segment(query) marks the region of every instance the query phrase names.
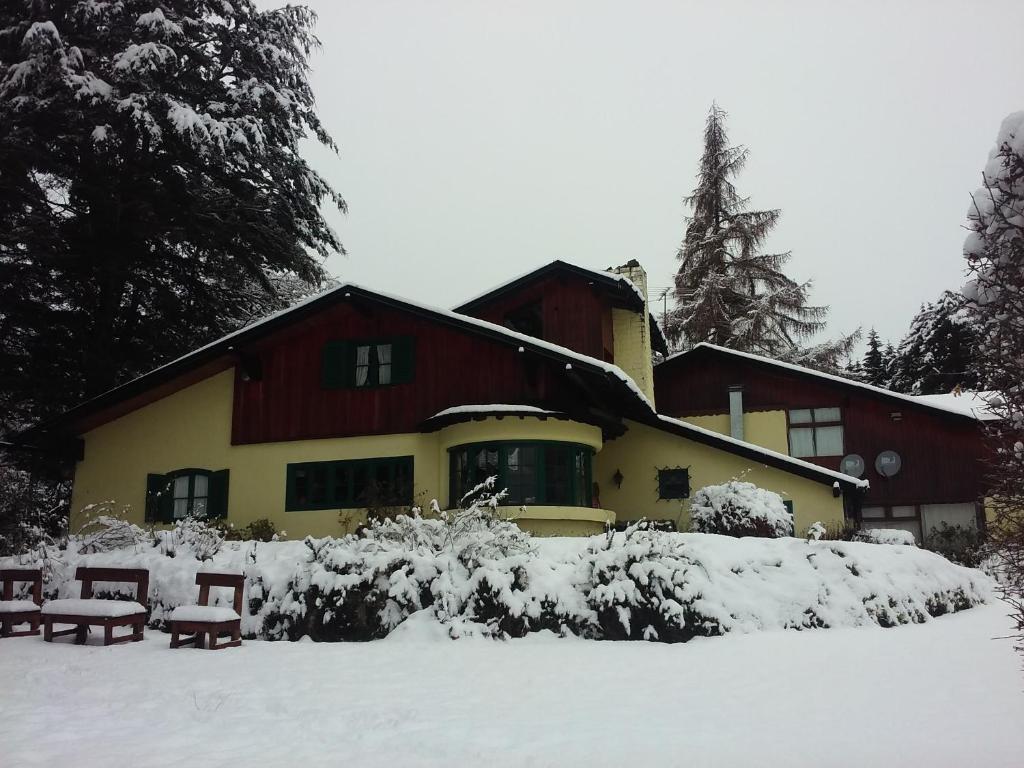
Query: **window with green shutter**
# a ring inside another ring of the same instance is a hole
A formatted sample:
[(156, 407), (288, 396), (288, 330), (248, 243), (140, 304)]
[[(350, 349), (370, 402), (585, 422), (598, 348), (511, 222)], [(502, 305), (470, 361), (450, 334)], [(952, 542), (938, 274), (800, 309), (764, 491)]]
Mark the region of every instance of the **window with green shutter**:
[(147, 474), (146, 522), (169, 524), (189, 516), (201, 517), (207, 519), (227, 517), (229, 470), (213, 471), (195, 468), (185, 468), (162, 474)]
[(296, 463), (286, 465), (286, 511), (306, 511), (328, 509), (352, 509), (387, 506), (411, 506), (413, 499), (413, 478), (414, 460), (412, 456), (399, 456), (352, 460)]
[(410, 336), (400, 336), (378, 339), (346, 340), (331, 340), (326, 343), (323, 350), (322, 369), (322, 384), (325, 389), (360, 388), (382, 387), (412, 382), (414, 375), (415, 353), (415, 338)]

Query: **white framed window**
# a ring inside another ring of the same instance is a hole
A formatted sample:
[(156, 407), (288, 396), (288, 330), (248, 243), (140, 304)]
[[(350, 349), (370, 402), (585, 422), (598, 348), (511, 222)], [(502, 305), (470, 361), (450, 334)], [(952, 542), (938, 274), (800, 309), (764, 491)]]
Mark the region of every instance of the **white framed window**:
[(790, 455), (797, 458), (842, 456), (844, 452), (844, 432), (841, 415), (841, 409), (837, 407), (796, 409), (788, 411)]

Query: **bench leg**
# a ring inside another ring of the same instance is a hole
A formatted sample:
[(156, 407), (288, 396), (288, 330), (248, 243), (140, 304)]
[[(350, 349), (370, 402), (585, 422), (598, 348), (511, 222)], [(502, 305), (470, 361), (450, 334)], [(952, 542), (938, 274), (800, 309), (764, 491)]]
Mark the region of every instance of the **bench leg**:
[(0, 619), (0, 637), (7, 637), (11, 634), (13, 627), (12, 623), (5, 619)]
[(85, 624), (80, 624), (76, 626), (75, 637), (75, 644), (85, 644), (87, 640), (87, 636), (89, 632), (89, 627)]
[(53, 638), (53, 623), (51, 619), (45, 617), (44, 622), (44, 642), (52, 642)]
[(138, 623), (135, 627), (135, 631), (132, 637), (132, 642), (138, 642), (144, 640), (145, 621), (143, 620)]
[(104, 627), (104, 645), (107, 646), (112, 644), (114, 640), (113, 630), (113, 626), (107, 623)]

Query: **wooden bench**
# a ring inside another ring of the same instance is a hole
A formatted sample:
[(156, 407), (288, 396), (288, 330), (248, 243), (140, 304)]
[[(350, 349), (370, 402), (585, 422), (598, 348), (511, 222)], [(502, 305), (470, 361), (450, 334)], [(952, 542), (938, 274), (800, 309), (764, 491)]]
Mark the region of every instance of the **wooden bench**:
[[(142, 641), (147, 617), (149, 571), (144, 569), (104, 568), (78, 567), (75, 577), (82, 582), (81, 599), (65, 599), (49, 601), (42, 609), (45, 641), (51, 642), (54, 637), (75, 634), (75, 643), (85, 644), (90, 625), (104, 628), (104, 645), (125, 642)], [(94, 582), (134, 583), (136, 587), (136, 601), (93, 598)], [(113, 633), (114, 627), (127, 626), (133, 627), (131, 633), (115, 637)], [(54, 623), (76, 625), (73, 629), (54, 632), (53, 627)]]
[[(40, 610), (42, 599), (42, 571), (38, 569), (0, 569), (0, 579), (3, 583), (2, 598), (0, 602), (0, 637), (14, 637), (38, 635), (41, 617)], [(31, 600), (14, 599), (14, 587), (16, 583), (31, 583)], [(31, 626), (29, 630), (14, 631), (14, 626), (27, 623)]]
[[(171, 613), (170, 621), (172, 638), (170, 648), (177, 648), (192, 643), (195, 648), (203, 648), (203, 638), (206, 634), (209, 639), (208, 648), (214, 650), (241, 645), (240, 625), (243, 599), (244, 575), (238, 574), (199, 572), (196, 577), (196, 583), (200, 586), (199, 604), (194, 606), (180, 606)], [(224, 587), (233, 588), (233, 609), (209, 605), (211, 587)], [(220, 634), (230, 634), (230, 640), (218, 643)], [(190, 637), (180, 637), (184, 633), (191, 633)]]

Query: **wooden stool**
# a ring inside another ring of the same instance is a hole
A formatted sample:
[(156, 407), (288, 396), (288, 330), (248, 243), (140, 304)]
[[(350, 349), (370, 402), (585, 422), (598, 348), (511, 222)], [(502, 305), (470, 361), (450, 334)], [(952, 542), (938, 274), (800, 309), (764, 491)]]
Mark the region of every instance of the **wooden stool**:
[[(0, 602), (0, 637), (14, 637), (38, 635), (41, 618), (40, 609), (42, 601), (42, 571), (38, 569), (1, 569), (0, 579), (3, 583), (2, 598)], [(31, 600), (14, 600), (14, 585), (19, 582), (32, 583)], [(26, 623), (30, 625), (30, 630), (14, 631), (14, 626)]]
[[(144, 569), (102, 568), (78, 567), (75, 578), (82, 581), (81, 599), (65, 599), (49, 601), (43, 608), (44, 640), (50, 643), (54, 637), (75, 634), (75, 643), (85, 644), (89, 626), (98, 626), (104, 629), (104, 645), (125, 642), (135, 642), (143, 640), (148, 611), (148, 597), (149, 571)], [(136, 601), (93, 599), (93, 583), (97, 581), (136, 584)], [(129, 626), (133, 629), (129, 635), (114, 636), (113, 629), (120, 626)], [(73, 629), (53, 632), (54, 623), (75, 625)]]
[[(180, 606), (172, 612), (170, 620), (172, 638), (170, 648), (178, 648), (187, 644), (193, 644), (195, 648), (203, 648), (203, 636), (207, 635), (209, 639), (208, 648), (213, 650), (241, 646), (240, 624), (242, 608), (244, 581), (244, 575), (208, 572), (198, 572), (196, 582), (200, 587), (199, 604), (194, 606)], [(233, 609), (209, 605), (211, 587), (228, 587), (234, 589)], [(218, 637), (223, 634), (230, 634), (230, 640), (218, 643)], [(192, 633), (190, 637), (179, 637), (183, 633)]]

